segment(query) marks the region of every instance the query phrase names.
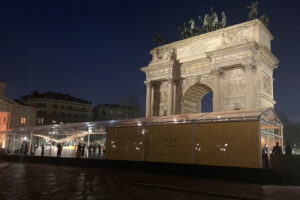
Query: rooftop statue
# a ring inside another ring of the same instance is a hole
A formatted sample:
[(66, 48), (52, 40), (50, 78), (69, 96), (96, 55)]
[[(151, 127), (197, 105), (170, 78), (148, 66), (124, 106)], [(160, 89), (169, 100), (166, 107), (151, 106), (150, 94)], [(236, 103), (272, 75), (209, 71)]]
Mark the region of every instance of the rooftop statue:
[(248, 15), (249, 20), (252, 20), (257, 18), (258, 16), (258, 1), (254, 2), (253, 3), (252, 1), (251, 6), (245, 6), (250, 9), (250, 11)]
[[(203, 19), (201, 16), (198, 16), (198, 19), (200, 23), (200, 26), (197, 26), (195, 21), (196, 20), (192, 19), (187, 23), (183, 23), (185, 24), (183, 26), (178, 28), (180, 35), (179, 34), (180, 39), (184, 39), (212, 31), (213, 31), (226, 27), (227, 23), (227, 19), (224, 10), (222, 13), (222, 20), (219, 22), (218, 14), (216, 12), (212, 12), (212, 10), (211, 9), (211, 14), (205, 14)], [(190, 24), (190, 27), (187, 27), (187, 24)]]
[(227, 20), (226, 15), (224, 11), (222, 11), (222, 19), (219, 25), (219, 28), (223, 28), (226, 27), (227, 23)]
[(270, 22), (270, 18), (266, 16), (265, 15), (264, 13), (260, 18), (260, 20), (267, 28), (269, 24)]
[[(179, 35), (179, 39), (184, 39), (202, 34), (221, 29), (226, 27), (227, 25), (227, 19), (226, 15), (224, 11), (222, 11), (222, 17), (219, 22), (219, 18), (217, 12), (213, 12), (213, 8), (211, 8), (211, 13), (209, 14), (205, 14), (204, 17), (200, 16), (198, 16), (199, 23), (198, 27), (195, 20), (193, 19), (189, 20), (189, 21), (184, 23), (183, 26), (178, 27)], [(245, 7), (250, 9), (250, 11), (248, 15), (249, 20), (257, 19), (258, 17), (258, 1), (256, 1), (251, 3), (251, 6), (247, 6)], [(268, 26), (270, 22), (270, 19), (265, 14), (260, 17), (259, 18), (262, 23), (266, 26)], [(166, 44), (167, 42), (159, 36), (155, 34), (154, 39), (154, 40), (156, 44)]]
[(167, 41), (164, 39), (159, 35), (154, 35), (154, 43), (159, 45), (163, 44), (167, 44)]

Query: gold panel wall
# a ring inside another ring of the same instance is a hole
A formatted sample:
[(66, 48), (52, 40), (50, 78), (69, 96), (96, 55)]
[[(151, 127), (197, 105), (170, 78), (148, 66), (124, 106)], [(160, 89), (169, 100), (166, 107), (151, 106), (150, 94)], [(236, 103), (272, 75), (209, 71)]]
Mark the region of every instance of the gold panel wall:
[(142, 134), (142, 128), (138, 126), (134, 126), (130, 127), (109, 127), (108, 129), (107, 136), (106, 153), (107, 159), (120, 160), (143, 161), (144, 159), (144, 145), (145, 135)]
[(145, 160), (153, 162), (161, 162), (176, 163), (193, 164), (193, 124), (163, 124), (161, 125), (155, 125), (147, 126), (147, 140), (146, 144), (147, 150)]
[(209, 123), (204, 123), (196, 124), (195, 129), (195, 164), (207, 165), (224, 166), (246, 167), (255, 168), (261, 168), (260, 148), (259, 125), (258, 121), (254, 121), (252, 122), (231, 122)]
[(259, 130), (259, 121), (241, 122), (223, 122), (209, 123), (187, 124), (171, 124), (149, 125), (145, 127), (109, 127), (107, 137), (107, 159), (159, 162), (208, 165), (219, 166), (247, 167), (254, 168), (261, 168), (261, 154)]

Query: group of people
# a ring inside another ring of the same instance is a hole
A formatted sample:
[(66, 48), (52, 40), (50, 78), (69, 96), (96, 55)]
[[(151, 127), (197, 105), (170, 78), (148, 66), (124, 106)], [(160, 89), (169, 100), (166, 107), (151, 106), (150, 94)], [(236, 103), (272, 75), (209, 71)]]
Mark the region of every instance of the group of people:
[[(262, 150), (262, 157), (264, 164), (265, 168), (268, 168), (269, 166), (269, 162), (268, 149), (268, 145), (265, 144), (263, 149)], [(278, 156), (283, 154), (282, 149), (282, 148), (283, 147), (279, 146), (279, 142), (276, 142), (276, 144), (273, 148), (271, 154), (273, 156)], [(285, 155), (291, 156), (292, 154), (292, 148), (289, 143), (288, 141), (286, 144), (285, 151)]]
[[(88, 151), (88, 158), (100, 158), (101, 154), (102, 150), (104, 154), (105, 150), (103, 148), (103, 151), (100, 144), (92, 144), (94, 143), (91, 144), (87, 147)], [(84, 157), (85, 155), (85, 148), (86, 148), (85, 144), (81, 145), (80, 142), (77, 146), (77, 151), (76, 156), (77, 158)], [(98, 150), (98, 155), (97, 152), (97, 148)]]

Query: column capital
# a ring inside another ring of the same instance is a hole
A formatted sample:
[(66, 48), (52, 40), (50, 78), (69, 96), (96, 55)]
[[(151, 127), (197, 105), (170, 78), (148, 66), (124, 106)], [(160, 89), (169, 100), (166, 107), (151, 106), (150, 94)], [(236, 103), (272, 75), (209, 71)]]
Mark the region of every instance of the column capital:
[(147, 88), (152, 86), (152, 81), (144, 81), (144, 85), (145, 84)]
[(256, 72), (257, 68), (257, 66), (253, 64), (243, 64), (243, 68), (246, 73), (248, 71), (251, 72), (249, 71)]

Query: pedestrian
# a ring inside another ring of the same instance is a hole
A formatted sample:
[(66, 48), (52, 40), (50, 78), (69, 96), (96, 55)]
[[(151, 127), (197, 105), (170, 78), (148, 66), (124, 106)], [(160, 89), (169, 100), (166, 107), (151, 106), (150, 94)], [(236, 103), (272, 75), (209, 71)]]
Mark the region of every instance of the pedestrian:
[(100, 158), (101, 154), (101, 146), (102, 145), (98, 144), (98, 158)]
[(61, 143), (58, 143), (57, 146), (57, 157), (61, 157), (62, 150), (62, 146)]
[(76, 157), (79, 158), (80, 158), (81, 153), (82, 149), (82, 147), (80, 143), (79, 143), (77, 147)]
[(83, 144), (82, 148), (81, 157), (84, 157), (85, 151), (85, 144)]
[(88, 147), (88, 157), (91, 158), (92, 158), (92, 147), (91, 143)]
[(276, 146), (273, 147), (273, 149), (272, 154), (276, 156), (281, 155), (282, 155), (282, 149), (280, 145), (279, 147), (279, 142), (276, 142)]
[(44, 156), (44, 144), (42, 144), (41, 147), (41, 156)]
[(285, 154), (291, 156), (292, 154), (292, 148), (289, 143), (288, 141), (286, 144), (285, 150)]
[(262, 158), (265, 168), (268, 168), (269, 166), (269, 162), (268, 151), (268, 147), (265, 143), (263, 150), (262, 148)]
[(96, 156), (96, 144), (93, 144), (92, 149), (93, 147), (93, 160)]
[(26, 143), (25, 141), (24, 150), (24, 155), (27, 155), (28, 147), (27, 141)]

